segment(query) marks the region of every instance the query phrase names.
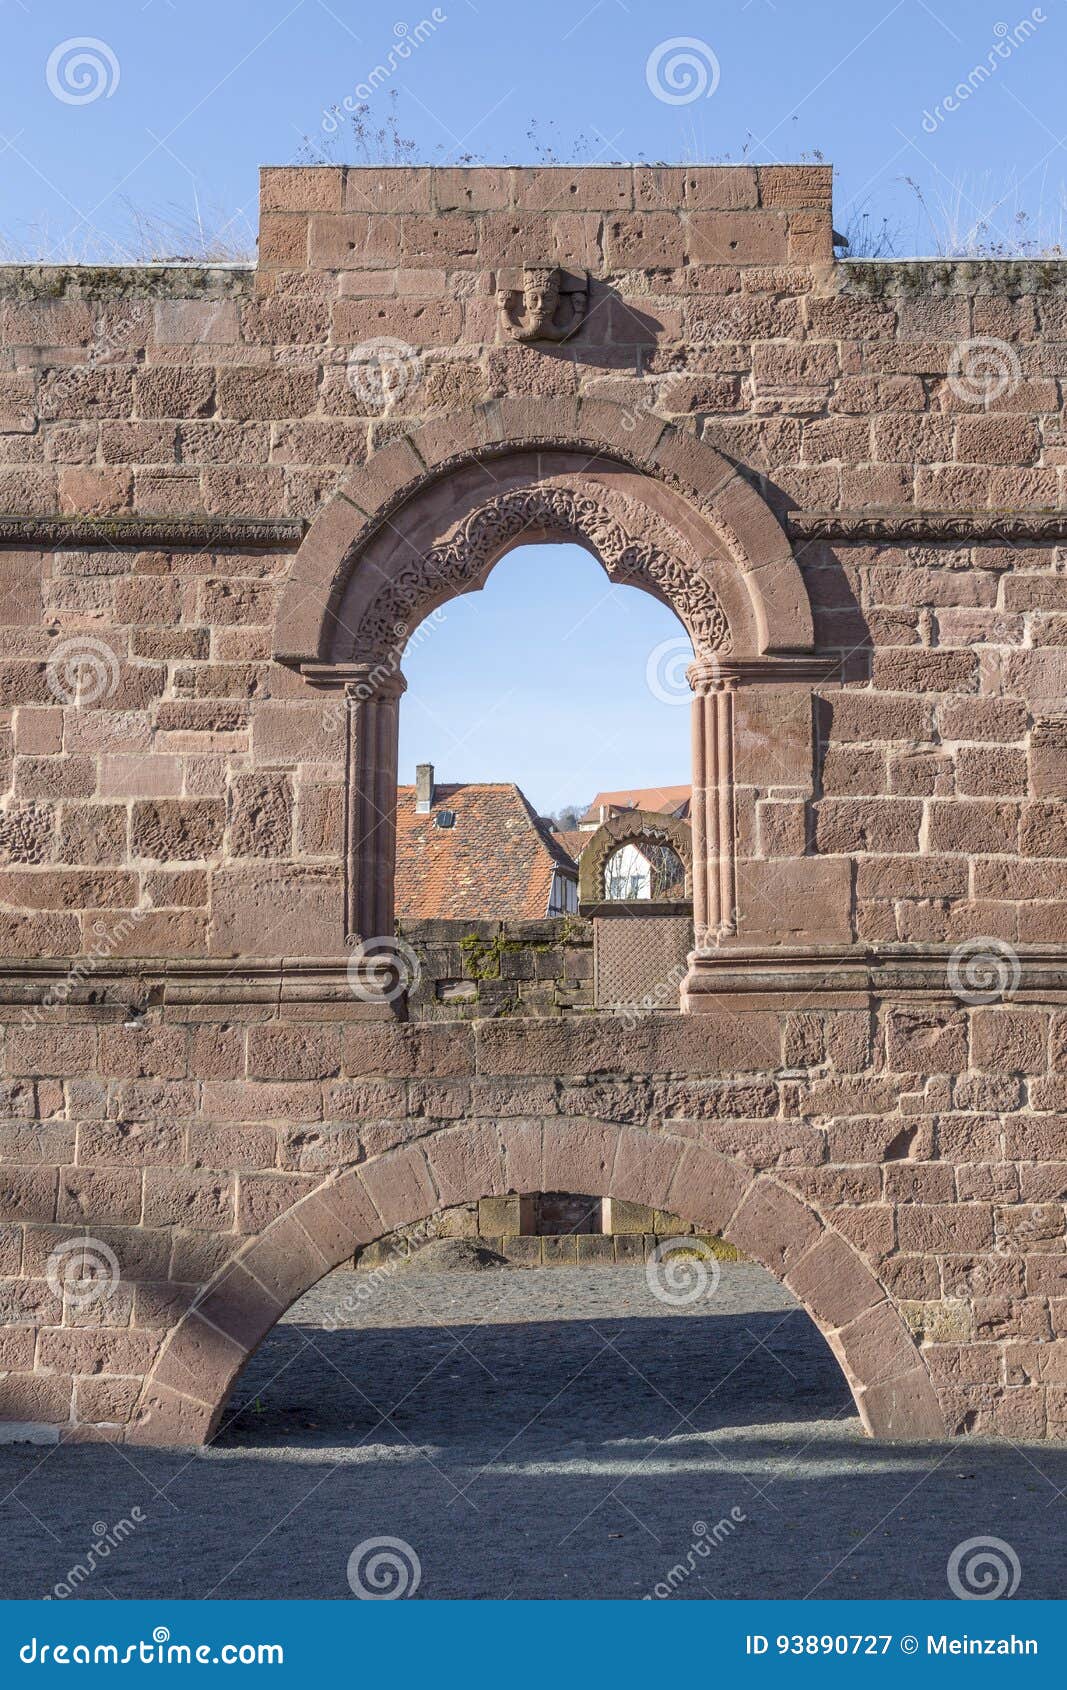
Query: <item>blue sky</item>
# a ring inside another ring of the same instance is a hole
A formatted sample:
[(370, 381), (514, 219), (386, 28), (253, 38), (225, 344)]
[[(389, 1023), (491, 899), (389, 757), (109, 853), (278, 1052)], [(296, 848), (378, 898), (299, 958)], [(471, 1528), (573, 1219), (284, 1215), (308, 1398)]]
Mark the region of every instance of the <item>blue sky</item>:
[[(441, 0), (436, 22), (388, 82), (401, 128), (426, 159), (537, 162), (531, 122), (564, 161), (624, 158), (789, 161), (819, 152), (835, 167), (835, 224), (844, 229), (865, 207), (874, 225), (888, 219), (899, 254), (936, 252), (939, 234), (988, 218), (990, 240), (1011, 241), (1020, 210), (1040, 238), (1058, 237), (1066, 171), (1062, 90), (1067, 30), (1064, 0), (724, 0), (715, 6), (687, 0)], [(43, 258), (129, 254), (136, 217), (192, 225), (198, 204), (207, 222), (247, 249), (254, 238), (258, 165), (290, 162), (323, 143), (322, 112), (352, 94), (401, 36), (436, 13), (418, 0), (31, 0), (0, 0), (0, 149), (3, 159), (1, 234), (8, 251)], [(428, 757), (444, 778), (516, 778), (544, 810), (604, 788), (686, 778), (686, 710), (660, 701), (645, 682), (650, 656), (680, 631), (668, 613), (634, 590), (612, 589), (592, 559), (573, 548), (528, 548), (504, 559), (485, 593), (457, 603), (409, 657), (402, 755), (405, 770)], [(665, 103), (649, 87), (648, 60), (662, 41), (695, 38), (712, 92), (683, 104)], [(108, 94), (83, 105), (57, 97), (66, 61), (47, 67), (61, 44), (85, 36), (105, 44)], [(977, 64), (992, 68), (948, 111), (944, 102)], [(932, 219), (905, 178), (919, 183)]]

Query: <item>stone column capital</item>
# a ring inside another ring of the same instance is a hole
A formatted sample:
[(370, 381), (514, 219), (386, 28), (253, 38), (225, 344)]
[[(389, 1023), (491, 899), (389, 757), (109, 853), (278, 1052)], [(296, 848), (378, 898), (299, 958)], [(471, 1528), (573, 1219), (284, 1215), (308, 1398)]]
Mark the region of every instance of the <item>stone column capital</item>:
[(406, 691), (407, 683), (399, 668), (384, 664), (345, 663), (341, 664), (303, 664), (300, 673), (308, 684), (322, 690), (343, 691), (346, 698), (354, 702), (397, 699)]

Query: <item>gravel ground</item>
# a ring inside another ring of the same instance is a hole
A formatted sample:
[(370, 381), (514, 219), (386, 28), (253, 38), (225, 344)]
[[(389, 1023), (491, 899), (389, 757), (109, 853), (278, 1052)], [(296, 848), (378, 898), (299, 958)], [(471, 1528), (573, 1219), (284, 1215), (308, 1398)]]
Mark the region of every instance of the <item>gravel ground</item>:
[(419, 1597), (633, 1598), (670, 1591), (673, 1597), (947, 1597), (947, 1557), (962, 1540), (992, 1535), (1010, 1544), (1022, 1566), (1018, 1597), (1062, 1597), (1067, 1560), (1064, 1520), (1067, 1449), (968, 1442), (916, 1447), (879, 1445), (863, 1437), (838, 1368), (808, 1318), (761, 1268), (724, 1263), (717, 1294), (676, 1310), (655, 1299), (640, 1267), (369, 1276), (333, 1274), (291, 1310), (247, 1367), (218, 1442), (200, 1454), (93, 1446), (0, 1449), (2, 1595), (43, 1597), (86, 1560), (99, 1524), (141, 1520), (73, 1591), (78, 1597), (351, 1598), (346, 1569), (354, 1547), (373, 1537), (402, 1539), (422, 1564)]

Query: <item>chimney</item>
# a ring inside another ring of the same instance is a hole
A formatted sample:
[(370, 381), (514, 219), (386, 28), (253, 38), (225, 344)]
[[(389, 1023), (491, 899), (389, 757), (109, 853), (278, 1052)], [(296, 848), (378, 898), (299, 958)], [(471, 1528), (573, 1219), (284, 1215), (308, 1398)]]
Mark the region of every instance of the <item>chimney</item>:
[(416, 814), (429, 814), (433, 805), (434, 793), (434, 765), (429, 763), (416, 765)]

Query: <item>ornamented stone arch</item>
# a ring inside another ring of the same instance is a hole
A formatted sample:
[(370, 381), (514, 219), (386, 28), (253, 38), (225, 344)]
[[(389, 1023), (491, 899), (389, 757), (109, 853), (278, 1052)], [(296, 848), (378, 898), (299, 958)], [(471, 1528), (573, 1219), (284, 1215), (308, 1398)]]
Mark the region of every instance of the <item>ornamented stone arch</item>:
[(218, 1429), (232, 1385), (256, 1347), (290, 1305), (360, 1246), (430, 1215), (436, 1208), (518, 1191), (570, 1189), (667, 1210), (726, 1238), (781, 1279), (811, 1315), (840, 1363), (867, 1432), (888, 1439), (942, 1438), (945, 1423), (924, 1360), (890, 1296), (860, 1254), (783, 1178), (762, 1174), (688, 1139), (612, 1123), (582, 1121), (580, 1134), (571, 1122), (466, 1124), (441, 1130), (420, 1143), (403, 1145), (328, 1180), (235, 1254), (175, 1327), (144, 1384), (129, 1436), (130, 1442), (187, 1446), (206, 1442)]
[(492, 496), (462, 520), (447, 540), (413, 559), (380, 589), (353, 631), (353, 660), (375, 665), (384, 663), (439, 600), (480, 587), (494, 564), (511, 544), (534, 535), (568, 536), (585, 545), (598, 557), (610, 579), (643, 586), (673, 608), (691, 636), (698, 658), (730, 650), (731, 636), (723, 608), (712, 584), (698, 568), (650, 537), (648, 521), (632, 502), (609, 495), (598, 499), (567, 486), (549, 484), (513, 489)]
[(674, 818), (653, 811), (631, 810), (607, 820), (592, 834), (579, 859), (579, 906), (597, 906), (605, 897), (605, 875), (608, 864), (617, 849), (627, 843), (639, 844), (646, 842), (670, 847), (682, 862), (685, 872), (685, 898), (692, 898), (693, 858), (691, 830), (687, 824)]
[[(533, 454), (544, 464), (565, 458), (578, 474), (598, 461), (641, 476), (647, 498), (665, 514), (672, 509), (684, 518), (704, 556), (715, 550), (735, 575), (753, 625), (750, 639), (734, 648), (746, 657), (811, 651), (814, 633), (807, 593), (787, 535), (767, 503), (731, 463), (711, 447), (661, 419), (609, 402), (561, 399), (496, 401), (434, 419), (380, 450), (351, 475), (312, 526), (297, 553), (277, 616), (274, 649), (277, 660), (299, 667), (338, 660), (333, 649), (336, 611), (348, 580), (370, 542), (387, 524), (395, 532), (401, 513), (432, 502), (439, 513), (458, 506), (457, 488), (474, 465), (483, 467), (493, 479), (505, 479), (508, 459)], [(391, 567), (404, 569), (411, 560), (403, 558)]]

